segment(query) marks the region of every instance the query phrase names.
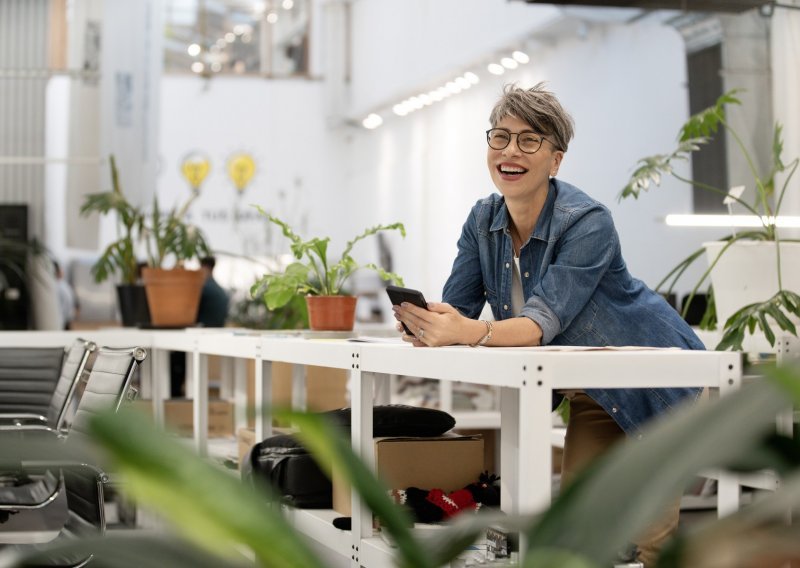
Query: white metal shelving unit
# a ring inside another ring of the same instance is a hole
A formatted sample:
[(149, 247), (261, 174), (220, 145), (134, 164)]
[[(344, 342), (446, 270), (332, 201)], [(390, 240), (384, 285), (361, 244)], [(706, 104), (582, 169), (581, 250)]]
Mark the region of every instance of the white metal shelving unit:
[[(0, 332), (0, 346), (66, 345), (73, 336), (81, 335), (108, 346), (138, 345), (151, 349), (150, 382), (146, 387), (151, 392), (156, 416), (163, 416), (160, 406), (167, 388), (167, 350), (182, 350), (191, 354), (191, 392), (195, 402), (195, 446), (202, 455), (206, 450), (208, 384), (205, 360), (208, 355), (221, 355), (241, 361), (256, 360), (256, 407), (265, 409), (256, 416), (257, 440), (269, 435), (272, 427), (268, 409), (272, 361), (291, 363), (301, 370), (304, 364), (347, 369), (351, 376), (352, 445), (368, 464), (374, 465), (372, 430), (372, 409), (377, 393), (388, 392), (389, 375), (395, 374), (492, 385), (501, 389), (500, 427), (501, 499), (506, 513), (534, 513), (547, 507), (551, 499), (551, 446), (554, 437), (551, 415), (551, 393), (557, 389), (616, 388), (711, 387), (723, 389), (739, 387), (742, 377), (740, 354), (727, 352), (666, 350), (588, 350), (540, 348), (480, 348), (458, 347), (419, 349), (406, 344), (358, 343), (340, 339), (319, 339), (229, 330), (189, 330), (177, 331), (113, 330), (98, 332)], [(297, 527), (311, 538), (354, 566), (378, 567), (391, 565), (392, 549), (372, 533), (372, 515), (354, 493), (352, 531), (337, 530), (330, 521), (338, 515), (333, 511), (301, 510), (286, 511)]]

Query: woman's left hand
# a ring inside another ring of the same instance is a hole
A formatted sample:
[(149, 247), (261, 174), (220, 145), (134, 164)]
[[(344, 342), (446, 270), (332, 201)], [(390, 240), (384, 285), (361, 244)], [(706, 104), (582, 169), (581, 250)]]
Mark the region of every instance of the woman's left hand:
[(405, 336), (416, 346), (440, 346), (458, 344), (462, 342), (459, 338), (463, 322), (468, 319), (463, 316), (454, 308), (450, 304), (429, 302), (427, 310), (405, 302), (398, 306), (393, 306), (395, 318), (406, 325), (412, 332), (414, 336)]

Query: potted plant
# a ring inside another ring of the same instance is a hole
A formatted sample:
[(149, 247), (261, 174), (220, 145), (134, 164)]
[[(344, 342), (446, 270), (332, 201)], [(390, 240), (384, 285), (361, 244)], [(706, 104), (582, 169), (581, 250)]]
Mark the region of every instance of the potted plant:
[(291, 250), (297, 261), (292, 263), (281, 274), (266, 274), (251, 287), (251, 296), (256, 297), (262, 295), (269, 311), (285, 306), (297, 295), (305, 295), (308, 308), (309, 322), (311, 330), (327, 330), (348, 331), (353, 329), (357, 297), (343, 293), (343, 286), (358, 268), (366, 268), (376, 271), (382, 279), (403, 285), (402, 278), (372, 263), (360, 266), (350, 254), (354, 245), (366, 237), (388, 230), (398, 230), (405, 238), (405, 229), (402, 223), (375, 226), (366, 229), (347, 244), (338, 261), (330, 264), (328, 257), (329, 237), (304, 240), (299, 236), (283, 221), (269, 214), (256, 204), (259, 213), (281, 228), (284, 236), (291, 240)]
[[(776, 338), (771, 326), (777, 324), (781, 330), (797, 335), (796, 324), (800, 309), (800, 241), (781, 238), (776, 223), (787, 190), (800, 158), (785, 163), (782, 158), (783, 145), (781, 124), (775, 123), (770, 169), (766, 174), (761, 174), (739, 135), (726, 118), (725, 105), (741, 104), (734, 90), (721, 95), (714, 105), (690, 117), (680, 130), (678, 147), (671, 154), (644, 157), (619, 196), (620, 200), (631, 196), (636, 198), (653, 183), (659, 185), (663, 175), (670, 175), (681, 181), (717, 194), (741, 206), (758, 221), (755, 228), (739, 231), (716, 242), (707, 243), (683, 260), (657, 285), (658, 290), (668, 283), (667, 292), (671, 291), (688, 267), (705, 253), (710, 265), (693, 288), (685, 307), (687, 308), (695, 294), (710, 276), (711, 284), (708, 306), (701, 327), (711, 328), (717, 320), (724, 323), (722, 339), (716, 349), (741, 349), (747, 332), (753, 334), (758, 326), (771, 346)], [(749, 168), (755, 190), (755, 200), (749, 203), (733, 192), (683, 177), (674, 171), (672, 165), (675, 160), (687, 160), (716, 134), (721, 127), (728, 132)], [(781, 185), (777, 187), (779, 174), (784, 176)]]
[[(202, 271), (184, 269), (183, 262), (211, 254), (202, 232), (195, 226), (185, 221), (185, 216), (196, 195), (192, 195), (182, 207), (163, 212), (154, 197), (152, 212), (148, 215), (129, 201), (122, 192), (115, 160), (113, 154), (110, 158), (112, 182), (112, 191), (87, 195), (81, 210), (82, 214), (115, 212), (119, 223), (120, 237), (107, 247), (92, 269), (95, 280), (99, 282), (119, 273), (118, 297), (124, 326), (137, 326), (180, 327), (194, 324), (203, 283)], [(142, 267), (137, 254), (143, 241), (147, 256), (147, 267)]]
[(193, 193), (183, 206), (163, 213), (159, 206), (157, 198), (154, 198), (149, 224), (145, 223), (143, 230), (147, 249), (148, 265), (142, 269), (142, 278), (144, 283), (153, 326), (162, 327), (183, 327), (195, 324), (204, 280), (203, 271), (184, 268), (184, 262), (211, 255), (211, 251), (201, 230), (196, 226), (186, 221), (185, 217), (189, 207), (198, 194)]
[(144, 226), (144, 214), (127, 200), (121, 189), (115, 158), (111, 155), (110, 160), (112, 187), (111, 191), (87, 195), (80, 211), (85, 216), (94, 213), (107, 214), (112, 211), (116, 213), (120, 238), (108, 245), (92, 268), (92, 273), (97, 283), (103, 282), (114, 274), (118, 274), (117, 294), (122, 322), (126, 327), (149, 325), (150, 317), (144, 288), (140, 281), (139, 262), (136, 253), (136, 244), (141, 239)]

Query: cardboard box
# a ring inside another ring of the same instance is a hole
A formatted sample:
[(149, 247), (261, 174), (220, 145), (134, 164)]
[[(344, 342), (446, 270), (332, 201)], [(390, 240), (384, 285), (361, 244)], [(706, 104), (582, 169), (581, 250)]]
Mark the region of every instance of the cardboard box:
[[(391, 489), (404, 489), (411, 486), (427, 489), (437, 488), (449, 492), (460, 489), (477, 480), (483, 470), (484, 460), (483, 440), (478, 436), (445, 435), (440, 437), (418, 438), (378, 438), (374, 439), (376, 470), (378, 477)], [(351, 516), (351, 495), (350, 486), (334, 471), (333, 478), (333, 508), (343, 516)]]
[(484, 442), (484, 463), (483, 470), (499, 475), (499, 466), (500, 464), (498, 451), (500, 446), (500, 429), (462, 429), (456, 428), (453, 432), (460, 435), (473, 436), (480, 436)]
[[(348, 406), (347, 385), (348, 376), (346, 370), (314, 366), (306, 366), (306, 405), (308, 410), (318, 412), (342, 408)], [(292, 365), (288, 363), (274, 362), (272, 366), (272, 405), (287, 407), (291, 404), (292, 396)], [(247, 391), (248, 401), (247, 419), (249, 427), (254, 428), (255, 372), (255, 363), (251, 359), (248, 363)]]
[[(166, 428), (182, 436), (193, 436), (193, 401), (188, 399), (170, 399), (164, 401), (164, 416)], [(208, 427), (208, 437), (228, 437), (233, 436), (233, 405), (230, 401), (218, 400), (209, 400)], [(135, 402), (135, 408), (152, 417), (152, 400), (142, 399)]]
[[(500, 442), (500, 429), (478, 429), (474, 430), (457, 428), (454, 433), (465, 435), (482, 435), (484, 442), (484, 470), (500, 475), (500, 456), (499, 452)], [(563, 455), (563, 449), (556, 446), (552, 446), (552, 470), (553, 474), (560, 474)]]

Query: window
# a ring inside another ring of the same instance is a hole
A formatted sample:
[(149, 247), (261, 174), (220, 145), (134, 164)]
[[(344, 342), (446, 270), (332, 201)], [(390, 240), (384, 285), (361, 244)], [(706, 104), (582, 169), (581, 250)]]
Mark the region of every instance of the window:
[(288, 77), (308, 74), (308, 44), (311, 0), (165, 0), (165, 73), (195, 73), (208, 77), (218, 74), (260, 75), (270, 77)]
[[(689, 85), (689, 114), (694, 114), (714, 105), (718, 97), (723, 93), (722, 66), (722, 45), (718, 43), (694, 52), (687, 55), (687, 66)], [(715, 136), (711, 142), (703, 147), (702, 151), (693, 153), (692, 158), (692, 177), (695, 181), (723, 189), (728, 188), (728, 172), (725, 136)], [(720, 213), (726, 211), (721, 196), (696, 187), (693, 190), (693, 204), (695, 213)]]

